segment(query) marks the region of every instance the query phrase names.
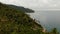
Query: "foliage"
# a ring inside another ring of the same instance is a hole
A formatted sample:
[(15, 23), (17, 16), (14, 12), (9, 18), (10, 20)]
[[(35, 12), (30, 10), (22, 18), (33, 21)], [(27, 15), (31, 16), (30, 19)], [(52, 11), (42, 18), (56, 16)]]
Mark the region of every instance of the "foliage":
[(43, 27), (35, 22), (35, 20), (33, 20), (33, 19), (28, 16), (30, 15), (25, 14), (25, 12), (18, 10), (17, 10), (14, 8), (12, 8), (5, 4), (0, 3), (0, 34), (50, 34), (54, 33), (53, 34), (57, 33), (55, 27), (52, 31), (52, 32), (42, 32)]
[(51, 34), (59, 34), (56, 28), (53, 28), (51, 32)]
[[(17, 10), (13, 8), (11, 8), (7, 5), (0, 3), (0, 34), (38, 34), (36, 33), (40, 34), (40, 32), (39, 31), (41, 30), (42, 26), (40, 24), (38, 27), (38, 25), (35, 21), (22, 11)], [(35, 29), (35, 30), (34, 31), (34, 29)], [(40, 30), (38, 30), (38, 29), (39, 29)]]

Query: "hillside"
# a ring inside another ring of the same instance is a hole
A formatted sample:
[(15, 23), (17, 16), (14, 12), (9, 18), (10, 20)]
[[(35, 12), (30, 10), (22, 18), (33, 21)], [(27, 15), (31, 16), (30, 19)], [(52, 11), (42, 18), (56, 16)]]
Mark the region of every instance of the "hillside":
[(15, 9), (8, 6), (8, 5), (0, 3), (0, 34), (40, 34), (40, 30), (41, 32), (43, 27), (35, 22), (36, 21), (31, 18), (26, 14), (25, 13), (25, 12), (18, 10)]
[(28, 13), (34, 13), (34, 10), (27, 8), (25, 8), (21, 6), (9, 5), (8, 4), (9, 7), (14, 8), (17, 10), (18, 10)]
[[(35, 23), (35, 18), (34, 21), (31, 17), (30, 19), (30, 16), (25, 13), (24, 11), (15, 9), (16, 8), (11, 7), (8, 5), (0, 3), (0, 34), (59, 34), (56, 28), (52, 29), (52, 31), (51, 32), (47, 32), (39, 23), (38, 25), (36, 21)], [(23, 10), (24, 10), (24, 9), (23, 8)]]

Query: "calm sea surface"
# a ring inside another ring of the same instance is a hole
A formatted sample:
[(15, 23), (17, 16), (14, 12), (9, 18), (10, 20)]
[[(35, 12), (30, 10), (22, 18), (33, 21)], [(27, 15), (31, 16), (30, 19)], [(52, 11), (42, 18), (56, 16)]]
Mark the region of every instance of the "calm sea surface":
[(60, 33), (60, 11), (35, 11), (35, 13), (29, 13), (31, 17), (37, 20), (39, 20), (41, 25), (49, 31), (53, 28), (57, 28)]

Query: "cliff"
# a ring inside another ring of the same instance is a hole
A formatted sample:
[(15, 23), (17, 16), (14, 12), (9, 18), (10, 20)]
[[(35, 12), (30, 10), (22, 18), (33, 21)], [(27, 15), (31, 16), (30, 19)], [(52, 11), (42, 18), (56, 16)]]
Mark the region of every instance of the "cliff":
[(22, 9), (23, 11), (18, 10), (14, 8), (9, 7), (9, 5), (4, 4), (0, 3), (0, 34), (40, 34), (41, 33), (40, 30), (41, 32), (43, 27), (35, 22), (35, 21), (26, 14), (25, 13), (24, 11), (26, 10)]

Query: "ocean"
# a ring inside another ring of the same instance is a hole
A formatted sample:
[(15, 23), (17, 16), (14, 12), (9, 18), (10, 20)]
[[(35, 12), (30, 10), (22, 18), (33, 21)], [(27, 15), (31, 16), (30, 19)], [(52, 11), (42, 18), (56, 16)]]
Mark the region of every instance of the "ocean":
[(46, 29), (48, 30), (46, 31), (51, 31), (51, 29), (56, 28), (57, 28), (57, 29), (60, 33), (60, 11), (58, 10), (55, 11), (53, 10), (49, 11), (35, 11), (35, 13), (29, 13), (30, 17), (39, 21), (40, 21), (39, 25), (40, 24)]

